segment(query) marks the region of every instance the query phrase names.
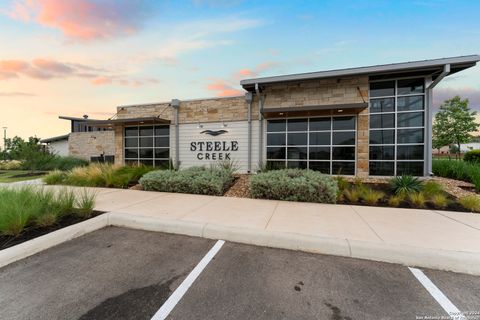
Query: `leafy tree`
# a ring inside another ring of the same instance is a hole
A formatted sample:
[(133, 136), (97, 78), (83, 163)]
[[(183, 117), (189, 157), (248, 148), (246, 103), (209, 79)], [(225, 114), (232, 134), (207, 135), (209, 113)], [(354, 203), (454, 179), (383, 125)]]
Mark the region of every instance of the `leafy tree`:
[(44, 149), (39, 143), (40, 139), (36, 137), (31, 137), (27, 140), (22, 139), (21, 137), (16, 136), (13, 138), (6, 140), (6, 148), (10, 159), (22, 161), (22, 167), (31, 171), (34, 171), (44, 166), (55, 158), (55, 156)]
[(435, 116), (433, 127), (435, 145), (443, 144), (444, 145), (455, 144), (457, 153), (460, 153), (460, 145), (463, 143), (468, 143), (472, 138), (471, 132), (477, 131), (480, 126), (475, 120), (476, 111), (471, 112), (468, 106), (469, 102), (468, 99), (461, 100), (460, 96), (456, 96), (451, 99), (444, 101), (439, 110)]

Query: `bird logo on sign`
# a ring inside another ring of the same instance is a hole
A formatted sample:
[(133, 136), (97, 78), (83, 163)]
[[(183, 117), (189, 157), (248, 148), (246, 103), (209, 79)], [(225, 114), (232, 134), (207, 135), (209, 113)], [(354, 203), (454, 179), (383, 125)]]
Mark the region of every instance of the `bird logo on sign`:
[(221, 129), (223, 130), (204, 130), (199, 133), (203, 134), (207, 134), (213, 136), (217, 136), (228, 132), (229, 131), (225, 130)]

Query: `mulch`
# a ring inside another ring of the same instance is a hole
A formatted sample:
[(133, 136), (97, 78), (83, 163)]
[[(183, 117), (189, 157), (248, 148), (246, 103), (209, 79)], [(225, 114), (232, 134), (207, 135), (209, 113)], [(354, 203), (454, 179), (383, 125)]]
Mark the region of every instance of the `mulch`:
[(246, 174), (237, 174), (239, 175), (235, 175), (235, 180), (233, 184), (227, 191), (224, 195), (224, 196), (229, 197), (251, 198), (250, 192), (250, 188), (249, 179), (250, 175)]

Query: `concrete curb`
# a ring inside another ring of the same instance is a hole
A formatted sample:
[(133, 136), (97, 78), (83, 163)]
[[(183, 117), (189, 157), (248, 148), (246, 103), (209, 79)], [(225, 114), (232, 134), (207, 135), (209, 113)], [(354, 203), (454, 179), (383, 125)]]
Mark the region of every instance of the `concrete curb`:
[(392, 263), (464, 273), (475, 275), (480, 275), (480, 253), (459, 251), (433, 249), (401, 245), (394, 245), (386, 243), (378, 243), (335, 238), (312, 236), (290, 233), (269, 231), (258, 229), (252, 229), (222, 226), (213, 224), (147, 217), (111, 212), (109, 218), (109, 224), (113, 226), (124, 227), (143, 230), (187, 235), (215, 239), (220, 239), (232, 242), (276, 248), (304, 251), (312, 253), (333, 255)]
[(214, 239), (220, 239), (232, 242), (315, 253), (348, 257), (392, 263), (465, 273), (475, 275), (480, 275), (480, 253), (422, 248), (404, 245), (396, 245), (385, 243), (377, 243), (336, 238), (313, 236), (292, 233), (268, 231), (261, 229), (253, 229), (223, 226), (214, 224), (185, 221), (170, 219), (161, 219), (157, 217), (137, 216), (122, 213), (110, 212), (77, 224), (64, 228), (4, 250), (0, 251), (0, 267), (4, 266), (59, 244), (108, 226), (123, 227), (142, 230), (177, 234)]
[(36, 238), (0, 251), (0, 268), (14, 262), (20, 260), (49, 248), (91, 232), (108, 226), (108, 213), (106, 213), (96, 217), (58, 230)]

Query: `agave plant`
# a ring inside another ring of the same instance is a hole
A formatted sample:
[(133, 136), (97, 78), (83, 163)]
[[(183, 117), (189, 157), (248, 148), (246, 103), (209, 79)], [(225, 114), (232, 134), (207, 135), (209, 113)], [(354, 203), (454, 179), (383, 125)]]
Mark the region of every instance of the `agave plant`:
[(408, 175), (403, 175), (401, 176), (397, 176), (391, 179), (390, 181), (390, 185), (392, 189), (393, 192), (398, 195), (399, 194), (403, 194), (416, 193), (420, 191), (422, 187), (422, 183), (421, 182), (418, 178)]

